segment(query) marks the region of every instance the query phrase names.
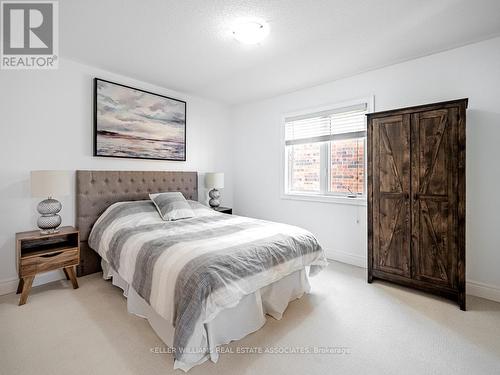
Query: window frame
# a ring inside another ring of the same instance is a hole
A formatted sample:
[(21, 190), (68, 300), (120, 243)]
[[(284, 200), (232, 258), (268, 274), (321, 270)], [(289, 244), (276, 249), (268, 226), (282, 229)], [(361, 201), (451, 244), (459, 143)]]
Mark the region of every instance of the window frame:
[[(374, 112), (374, 95), (366, 97), (323, 106), (319, 107), (306, 109), (290, 113), (283, 114), (281, 121), (281, 141), (280, 150), (282, 157), (281, 173), (280, 184), (281, 198), (306, 201), (314, 201), (332, 203), (337, 203), (359, 205), (366, 205), (367, 183), (367, 141), (365, 141), (364, 148), (364, 194), (353, 197), (348, 197), (349, 193), (338, 193), (330, 191), (331, 183), (330, 141), (320, 142), (320, 192), (309, 192), (294, 191), (289, 189), (291, 178), (291, 166), (288, 162), (288, 151), (285, 142), (285, 134), (286, 118), (311, 114), (319, 112), (344, 108), (362, 104), (366, 104), (367, 108), (366, 114)], [(359, 133), (353, 132), (351, 136), (346, 136), (342, 138), (346, 139), (359, 138)]]

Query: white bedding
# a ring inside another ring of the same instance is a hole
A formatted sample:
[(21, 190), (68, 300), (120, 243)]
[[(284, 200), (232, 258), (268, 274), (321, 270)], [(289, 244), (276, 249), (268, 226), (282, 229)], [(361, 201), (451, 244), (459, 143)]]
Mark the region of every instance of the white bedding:
[[(209, 339), (203, 327), (226, 310), (236, 307), (245, 298), (309, 266), (312, 274), (319, 272), (327, 264), (323, 251), (312, 234), (303, 229), (288, 225), (217, 213), (195, 202), (197, 217), (171, 222), (162, 221), (151, 201), (117, 203), (108, 208), (95, 224), (89, 237), (89, 245), (99, 253), (115, 277), (125, 283), (157, 315), (173, 329), (173, 340), (170, 344), (174, 350), (175, 367), (188, 368), (210, 356)], [(199, 347), (206, 348), (206, 352), (200, 351)], [(272, 305), (272, 297), (266, 301)]]
[[(244, 297), (236, 306), (222, 311), (211, 321), (197, 327), (199, 331), (194, 337), (207, 337), (208, 344), (207, 352), (201, 359), (197, 354), (191, 358), (187, 357), (182, 361), (176, 360), (174, 364), (174, 369), (180, 369), (186, 372), (193, 367), (209, 360), (216, 363), (219, 357), (217, 347), (241, 339), (251, 333), (260, 329), (266, 322), (266, 314), (280, 320), (290, 301), (299, 298), (310, 291), (310, 287), (305, 268)], [(103, 275), (104, 279), (112, 279), (113, 284), (122, 289), (127, 299), (127, 306), (128, 312), (147, 319), (153, 329), (156, 333), (169, 348), (173, 348), (174, 328), (169, 322), (157, 314), (146, 301), (139, 296), (131, 286), (109, 267), (108, 263), (102, 260)], [(205, 349), (193, 342), (188, 345), (195, 349)]]

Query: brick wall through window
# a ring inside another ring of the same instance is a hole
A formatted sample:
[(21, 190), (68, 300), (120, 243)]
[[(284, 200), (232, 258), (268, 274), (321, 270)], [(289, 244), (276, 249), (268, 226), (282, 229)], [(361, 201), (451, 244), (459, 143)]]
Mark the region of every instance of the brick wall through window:
[(330, 191), (336, 193), (348, 193), (350, 191), (356, 194), (364, 194), (364, 160), (365, 138), (354, 138), (352, 139), (338, 140), (330, 142)]
[(303, 191), (312, 192), (320, 192), (320, 143), (309, 143), (289, 146), (289, 153), (288, 153), (291, 178), (291, 190), (299, 192)]

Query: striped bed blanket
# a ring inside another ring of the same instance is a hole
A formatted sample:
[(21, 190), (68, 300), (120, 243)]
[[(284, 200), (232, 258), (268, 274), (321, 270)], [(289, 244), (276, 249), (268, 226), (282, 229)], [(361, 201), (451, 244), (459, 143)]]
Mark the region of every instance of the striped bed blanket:
[(293, 226), (232, 215), (218, 213), (197, 202), (189, 201), (195, 213), (195, 217), (176, 221), (162, 221), (152, 201), (119, 202), (109, 207), (94, 225), (88, 241), (90, 246), (162, 317), (171, 323), (175, 329), (173, 346), (176, 360), (181, 361), (197, 325), (209, 322), (222, 310), (237, 305), (242, 298), (306, 266), (310, 266), (310, 276), (320, 271), (327, 263), (322, 249), (313, 235), (306, 230)]

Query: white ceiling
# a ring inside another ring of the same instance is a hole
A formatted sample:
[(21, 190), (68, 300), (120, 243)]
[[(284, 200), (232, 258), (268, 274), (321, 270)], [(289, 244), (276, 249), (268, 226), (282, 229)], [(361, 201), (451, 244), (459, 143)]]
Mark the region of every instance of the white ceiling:
[[(241, 103), (292, 91), (353, 74), (500, 35), (500, 0), (494, 0), (203, 0), (60, 0), (60, 35), (62, 56), (168, 88), (233, 104)], [(268, 38), (259, 45), (249, 46), (238, 43), (231, 36), (230, 27), (236, 18), (249, 16), (260, 17), (268, 22), (271, 30)]]

